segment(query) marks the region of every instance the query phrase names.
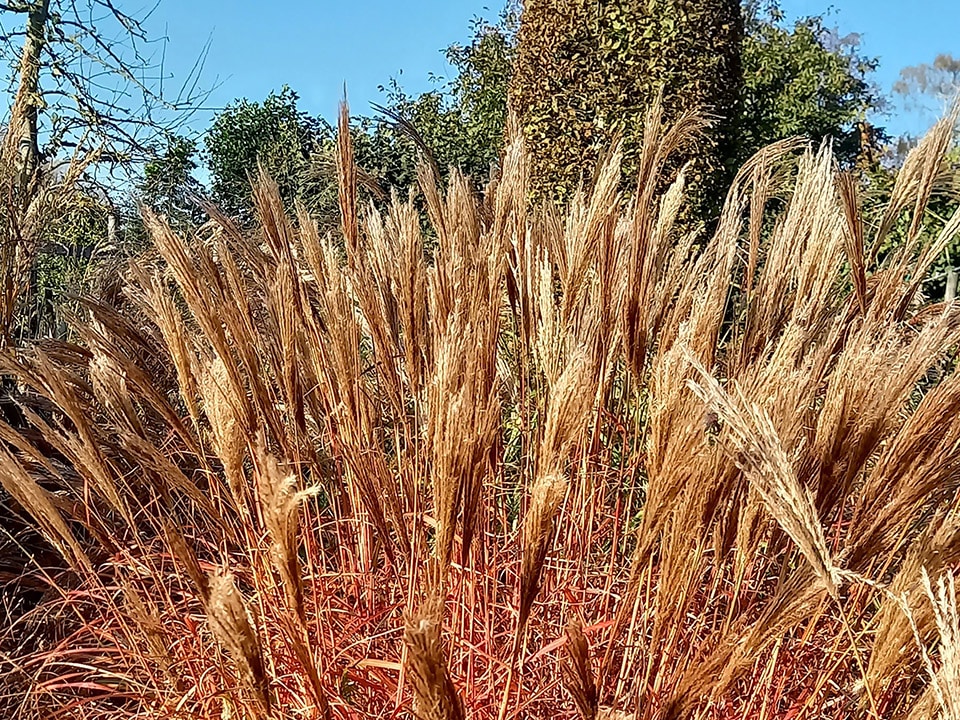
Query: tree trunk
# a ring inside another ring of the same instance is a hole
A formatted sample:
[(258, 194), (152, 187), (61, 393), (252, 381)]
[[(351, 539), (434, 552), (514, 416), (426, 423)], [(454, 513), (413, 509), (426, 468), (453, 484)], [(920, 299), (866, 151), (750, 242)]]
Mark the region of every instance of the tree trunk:
[(956, 300), (958, 285), (958, 268), (952, 268), (947, 271), (946, 279), (945, 302), (951, 302)]
[(45, 30), (49, 18), (50, 0), (38, 0), (29, 5), (26, 33), (19, 70), (20, 81), (10, 114), (10, 119), (3, 149), (6, 158), (16, 157), (22, 184), (28, 182), (33, 178), (39, 162), (38, 127), (38, 117), (42, 99), (39, 84), (42, 52), (46, 43)]
[(117, 244), (117, 228), (116, 215), (113, 209), (111, 208), (107, 217), (107, 245), (110, 252), (114, 252)]
[[(39, 112), (43, 102), (40, 85), (41, 60), (46, 43), (46, 27), (50, 17), (51, 0), (35, 0), (25, 5), (27, 17), (24, 42), (19, 68), (19, 85), (11, 108), (6, 134), (0, 147), (0, 162), (2, 166), (3, 194), (8, 198), (6, 210), (13, 217), (6, 217), (0, 240), (3, 244), (0, 262), (0, 281), (4, 288), (0, 309), (0, 347), (12, 346), (19, 309), (24, 306), (32, 309), (31, 299), (36, 291), (36, 244), (33, 238), (24, 236), (24, 228), (29, 226), (28, 217), (38, 189), (40, 157), (38, 135)], [(32, 326), (32, 316), (28, 315), (28, 324)]]

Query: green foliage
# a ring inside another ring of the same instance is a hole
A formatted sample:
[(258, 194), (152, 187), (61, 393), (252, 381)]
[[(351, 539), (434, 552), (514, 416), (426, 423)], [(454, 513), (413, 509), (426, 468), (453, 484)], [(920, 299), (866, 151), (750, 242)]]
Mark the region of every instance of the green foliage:
[[(454, 76), (428, 92), (411, 96), (394, 80), (382, 89), (387, 97), (385, 118), (356, 118), (353, 133), (356, 156), (376, 200), (395, 188), (403, 192), (415, 184), (418, 156), (425, 147), (442, 173), (455, 166), (482, 185), (500, 157), (509, 97), (520, 116), (534, 159), (535, 193), (564, 201), (579, 183), (588, 180), (601, 150), (615, 135), (625, 139), (625, 177), (635, 176), (644, 114), (653, 95), (663, 89), (667, 123), (689, 108), (711, 109), (717, 120), (708, 138), (686, 149), (694, 202), (701, 212), (715, 210), (731, 173), (752, 153), (770, 142), (794, 135), (808, 136), (816, 143), (829, 136), (842, 163), (854, 162), (861, 147), (861, 131), (874, 132), (860, 122), (880, 101), (868, 79), (877, 62), (860, 54), (856, 36), (838, 38), (818, 16), (787, 26), (776, 4), (742, 10), (736, 0), (656, 1), (650, 4), (627, 0), (599, 4), (582, 0), (528, 1), (521, 27), (518, 5), (509, 4), (495, 24), (476, 18), (469, 42), (445, 50)], [(214, 199), (229, 213), (244, 216), (249, 206), (248, 176), (261, 162), (280, 185), (286, 203), (301, 199), (326, 226), (336, 224), (335, 143), (330, 126), (298, 109), (296, 93), (286, 88), (259, 104), (240, 99), (217, 116), (205, 139), (204, 157), (210, 169)]]
[(861, 138), (857, 123), (865, 119), (868, 111), (879, 106), (880, 102), (876, 89), (868, 82), (869, 75), (877, 66), (877, 60), (859, 54), (859, 36), (851, 35), (840, 38), (828, 30), (822, 17), (804, 18), (791, 27), (786, 26), (778, 9), (774, 6), (763, 13), (748, 8), (747, 33), (744, 39), (742, 58), (744, 78), (743, 108), (739, 128), (741, 146), (735, 160), (736, 165), (770, 142), (796, 135), (807, 136), (816, 144), (831, 136), (837, 158), (844, 163), (853, 163), (860, 152)]
[[(931, 242), (938, 236), (956, 212), (960, 211), (960, 146), (955, 145), (946, 157), (925, 210), (921, 231), (923, 245)], [(866, 176), (866, 183), (869, 189), (865, 202), (865, 215), (874, 219), (879, 217), (889, 199), (906, 155), (917, 145), (917, 139), (902, 138), (898, 146), (894, 165), (874, 168)], [(949, 242), (941, 255), (933, 262), (922, 288), (925, 298), (932, 300), (944, 299), (947, 287), (947, 273), (960, 267), (960, 233)], [(879, 256), (881, 260), (906, 242), (911, 222), (909, 211), (905, 210), (879, 248)]]
[(81, 294), (94, 267), (91, 261), (108, 242), (111, 209), (108, 201), (101, 195), (78, 189), (65, 199), (63, 211), (44, 228), (41, 244), (31, 271), (31, 291), (26, 309), (26, 325), (20, 330), (26, 334), (22, 339), (52, 336), (63, 337), (66, 332), (65, 312), (75, 310), (70, 297)]
[[(436, 89), (414, 96), (407, 95), (394, 79), (386, 88), (388, 113), (404, 120), (412, 126), (442, 172), (453, 166), (473, 178), (478, 185), (484, 184), (497, 161), (503, 144), (509, 82), (511, 78), (518, 12), (508, 7), (495, 24), (478, 18), (473, 21), (470, 42), (464, 45), (454, 44), (446, 49), (446, 59), (455, 69), (454, 77)], [(418, 148), (410, 137), (389, 123), (368, 121), (364, 126), (369, 139), (358, 147), (358, 158), (365, 168), (381, 179), (387, 187), (407, 188), (414, 182)]]
[(197, 167), (197, 144), (195, 140), (180, 135), (170, 134), (165, 139), (164, 145), (158, 148), (155, 158), (145, 164), (143, 175), (138, 188), (141, 201), (156, 212), (164, 216), (174, 229), (186, 230), (202, 222), (204, 216), (198, 205), (198, 199), (203, 193), (203, 188), (193, 174)]
[[(509, 80), (511, 75), (518, 11), (508, 6), (494, 24), (478, 18), (473, 21), (470, 41), (465, 45), (453, 44), (446, 49), (446, 59), (456, 69), (452, 79), (445, 81), (435, 78), (437, 88), (418, 95), (407, 94), (395, 79), (380, 89), (388, 96), (381, 117), (354, 117), (351, 131), (357, 164), (361, 169), (361, 191), (366, 198), (380, 203), (387, 198), (391, 189), (404, 193), (416, 184), (416, 168), (425, 150), (443, 176), (452, 166), (473, 179), (478, 188), (485, 184), (498, 160), (503, 145)], [(299, 188), (299, 198), (323, 227), (333, 227), (339, 222), (335, 168), (336, 142), (332, 135), (317, 142)]]
[(300, 195), (312, 155), (321, 143), (332, 136), (332, 130), (327, 123), (302, 111), (297, 107), (298, 95), (285, 85), (279, 93), (272, 93), (262, 102), (251, 102), (245, 99), (238, 100), (217, 114), (204, 138), (203, 158), (210, 172), (212, 197), (226, 212), (246, 220), (250, 207), (250, 179), (261, 165), (278, 184), (283, 201), (291, 205)]
[[(927, 220), (926, 230), (932, 237), (940, 233), (953, 214), (960, 211), (960, 149), (955, 148), (950, 156), (945, 180), (938, 192), (933, 195), (926, 212)], [(956, 271), (960, 266), (960, 233), (949, 242), (944, 251), (933, 264), (923, 288), (925, 296), (935, 301), (944, 298), (947, 287), (947, 271)]]
[(590, 174), (602, 147), (619, 134), (624, 140), (626, 175), (634, 173), (642, 140), (643, 116), (653, 97), (662, 88), (668, 124), (686, 110), (709, 110), (719, 118), (709, 136), (695, 148), (687, 148), (687, 157), (693, 161), (690, 175), (697, 204), (709, 191), (708, 185), (724, 182), (723, 170), (741, 93), (740, 47), (743, 29), (742, 16), (738, 0), (704, 0), (680, 3), (675, 0), (596, 2), (585, 0), (544, 0), (528, 3), (521, 22), (511, 94), (534, 158), (534, 182), (538, 194), (563, 200)]
[[(878, 62), (861, 54), (857, 35), (838, 36), (821, 16), (806, 18), (789, 27), (776, 3), (745, 3), (742, 34), (734, 3), (657, 1), (649, 4), (623, 0), (598, 4), (580, 0), (543, 0), (528, 4), (521, 33), (512, 95), (536, 160), (535, 172), (540, 194), (564, 199), (579, 182), (588, 180), (601, 148), (618, 133), (625, 139), (626, 175), (634, 173), (644, 111), (657, 88), (663, 87), (668, 121), (686, 108), (706, 108), (721, 116), (706, 144), (687, 153), (695, 158), (692, 177), (702, 203), (715, 206), (718, 192), (734, 170), (755, 151), (771, 142), (795, 135), (807, 136), (817, 143), (831, 136), (838, 159), (845, 165), (856, 161), (865, 139), (873, 152), (885, 136), (866, 121), (869, 113), (882, 105), (877, 89), (868, 81)], [(742, 93), (737, 80), (742, 69)]]
[(446, 52), (448, 62), (456, 68), (456, 77), (447, 85), (445, 102), (439, 104), (445, 108), (449, 126), (456, 134), (454, 141), (442, 143), (437, 136), (437, 145), (441, 148), (440, 159), (459, 168), (479, 181), (485, 180), (490, 167), (496, 163), (503, 144), (509, 84), (512, 73), (516, 34), (519, 18), (517, 11), (507, 8), (498, 24), (490, 24), (478, 19), (474, 20), (472, 40), (468, 45), (451, 45)]
[[(948, 54), (938, 54), (932, 62), (903, 68), (893, 88), (894, 94), (906, 111), (928, 119), (939, 118), (960, 89), (960, 60)], [(955, 131), (953, 148), (947, 156), (924, 214), (923, 233), (929, 241), (941, 232), (949, 220), (960, 208), (960, 136)], [(879, 204), (890, 195), (894, 184), (908, 154), (918, 143), (918, 138), (903, 134), (888, 149), (884, 165), (870, 174), (869, 179), (874, 190), (870, 206)], [(936, 301), (947, 296), (947, 274), (960, 268), (960, 234), (951, 240), (932, 266), (923, 286), (926, 297)], [(906, 238), (910, 221), (902, 216), (881, 249), (882, 253), (888, 253), (902, 244)]]

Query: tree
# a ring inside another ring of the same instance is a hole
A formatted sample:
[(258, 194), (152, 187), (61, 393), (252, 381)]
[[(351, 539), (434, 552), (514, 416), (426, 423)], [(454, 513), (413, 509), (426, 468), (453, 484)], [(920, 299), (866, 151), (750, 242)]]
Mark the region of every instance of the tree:
[(197, 202), (203, 194), (203, 187), (193, 174), (197, 167), (197, 141), (184, 136), (169, 133), (157, 149), (155, 157), (144, 165), (143, 177), (138, 184), (139, 199), (154, 211), (164, 216), (172, 227), (180, 231), (188, 230), (203, 222), (204, 215)]
[[(518, 5), (510, 2), (495, 23), (476, 18), (471, 25), (471, 37), (468, 43), (450, 45), (445, 52), (447, 60), (456, 70), (449, 80), (434, 77), (436, 88), (415, 96), (407, 94), (395, 79), (380, 89), (388, 95), (385, 106), (374, 106), (379, 113), (377, 117), (361, 116), (353, 118), (352, 134), (355, 157), (361, 172), (361, 191), (367, 199), (380, 203), (388, 199), (391, 188), (404, 193), (417, 183), (416, 168), (425, 154), (443, 178), (452, 166), (473, 179), (477, 188), (483, 187), (497, 164), (503, 144), (508, 92), (519, 12)], [(334, 227), (339, 221), (335, 167), (336, 145), (333, 137), (325, 134), (316, 145), (299, 186), (298, 197), (322, 226)]]
[[(932, 62), (903, 68), (893, 90), (908, 111), (939, 116), (954, 102), (960, 102), (960, 60), (948, 54), (938, 54)], [(954, 146), (938, 179), (937, 187), (926, 209), (924, 228), (931, 234), (940, 232), (950, 217), (960, 209), (960, 147)], [(924, 288), (929, 296), (952, 300), (956, 299), (960, 282), (960, 233), (950, 242), (932, 267)], [(906, 135), (900, 137), (892, 154), (892, 167), (886, 173), (883, 184), (885, 189), (891, 187), (907, 153), (918, 143), (917, 138)], [(955, 133), (955, 140), (960, 136)]]
[(643, 115), (652, 99), (662, 89), (668, 124), (686, 110), (712, 112), (718, 120), (698, 148), (687, 148), (694, 199), (698, 204), (711, 194), (711, 186), (724, 183), (724, 158), (729, 156), (733, 124), (738, 113), (742, 84), (740, 61), (743, 21), (739, 0), (650, 0), (620, 0), (598, 3), (588, 0), (535, 0), (527, 3), (521, 20), (511, 96), (532, 152), (534, 184), (543, 196), (564, 199), (580, 181), (587, 179), (601, 152), (615, 135), (623, 136), (626, 173), (632, 176), (642, 142)]
[(110, 243), (103, 248), (111, 255), (122, 258), (142, 251), (150, 245), (151, 237), (143, 221), (143, 207), (148, 208), (165, 219), (177, 233), (190, 234), (206, 221), (207, 216), (199, 201), (207, 195), (202, 183), (193, 175), (197, 168), (198, 142), (192, 138), (171, 133), (153, 145), (154, 156), (144, 163), (142, 173), (129, 191), (113, 198)]
[(518, 5), (511, 2), (504, 8), (495, 24), (477, 17), (472, 21), (470, 41), (466, 44), (452, 44), (445, 51), (447, 62), (455, 68), (454, 77), (444, 82), (435, 77), (439, 87), (416, 96), (409, 96), (395, 79), (380, 89), (388, 94), (385, 107), (377, 107), (382, 117), (361, 119), (359, 127), (367, 137), (357, 144), (357, 161), (386, 187), (405, 189), (415, 183), (418, 150), (428, 152), (442, 175), (452, 166), (474, 179), (478, 187), (484, 185), (497, 161), (503, 146), (509, 83), (511, 78), (519, 13)]
[(880, 105), (879, 93), (867, 80), (877, 65), (877, 60), (859, 54), (859, 36), (853, 34), (842, 37), (827, 28), (823, 17), (818, 16), (801, 19), (790, 28), (783, 23), (783, 15), (775, 4), (762, 11), (754, 6), (747, 7), (747, 31), (744, 39), (742, 56), (744, 79), (742, 115), (738, 124), (740, 147), (735, 159), (737, 165), (770, 142), (796, 135), (808, 137), (816, 144), (832, 137), (835, 155), (844, 163), (854, 163), (863, 149), (864, 132), (870, 146), (878, 146), (884, 139), (882, 133), (866, 125), (868, 113)]
[(893, 92), (902, 98), (906, 105), (910, 108), (941, 113), (946, 105), (955, 99), (960, 91), (960, 59), (946, 53), (936, 55), (933, 62), (903, 68), (900, 72), (900, 77), (893, 87)]
[[(163, 94), (163, 64), (154, 62), (147, 51), (150, 43), (139, 19), (119, 9), (112, 0), (12, 0), (0, 3), (0, 21), (8, 31), (2, 37), (7, 57), (17, 58), (10, 68), (10, 84), (16, 88), (0, 150), (0, 234), (0, 346), (9, 345), (16, 334), (22, 307), (36, 305), (31, 299), (43, 294), (37, 260), (55, 249), (61, 222), (76, 226), (71, 220), (89, 204), (77, 198), (102, 198), (104, 185), (93, 191), (84, 188), (104, 169), (131, 168), (145, 156), (147, 145), (161, 130), (175, 127), (184, 120), (197, 98), (195, 72), (173, 101)], [(37, 323), (29, 322), (32, 333)]]
[[(165, 72), (162, 61), (154, 58), (153, 49), (160, 49), (149, 39), (140, 19), (120, 9), (113, 0), (12, 0), (0, 3), (0, 18), (6, 28), (22, 23), (22, 29), (3, 34), (7, 56), (20, 58), (11, 69), (11, 81), (17, 87), (4, 144), (19, 157), (28, 176), (46, 159), (51, 159), (65, 148), (81, 153), (96, 153), (98, 163), (127, 164), (144, 159), (149, 143), (159, 134), (169, 131), (185, 121), (202, 95), (197, 84), (202, 57), (174, 95), (164, 93)], [(22, 37), (22, 47), (15, 47)]]
[(100, 188), (78, 183), (70, 197), (64, 199), (62, 214), (55, 218), (46, 231), (43, 251), (37, 254), (34, 267), (35, 291), (28, 298), (24, 309), (25, 321), (19, 330), (21, 335), (19, 342), (38, 337), (65, 337), (67, 332), (66, 315), (77, 312), (75, 298), (88, 288), (87, 283), (101, 258), (113, 251), (109, 244), (113, 237), (112, 229), (116, 222), (116, 209)]
[(278, 183), (282, 199), (290, 206), (300, 197), (309, 171), (312, 157), (320, 148), (323, 142), (332, 139), (332, 130), (329, 124), (302, 111), (297, 107), (298, 95), (285, 85), (279, 93), (271, 93), (262, 103), (240, 99), (218, 112), (204, 137), (203, 158), (210, 172), (212, 197), (224, 211), (241, 219), (248, 219), (251, 206), (250, 178), (255, 176), (260, 165)]
[[(433, 111), (437, 106), (435, 95), (410, 98), (399, 93), (389, 106), (410, 119), (433, 148), (470, 147), (460, 128), (485, 117), (490, 132), (486, 135), (494, 156), (501, 146), (511, 59), (518, 65), (513, 95), (519, 110), (527, 102), (527, 131), (541, 165), (567, 169), (567, 177), (553, 193), (562, 196), (582, 178), (614, 134), (624, 135), (627, 145), (627, 175), (633, 174), (636, 147), (641, 139), (642, 119), (653, 86), (643, 66), (645, 34), (655, 35), (662, 48), (649, 64), (654, 75), (678, 86), (683, 81), (683, 71), (666, 72), (680, 63), (670, 47), (670, 36), (652, 25), (643, 4), (626, 2), (597, 4), (566, 0), (543, 0), (526, 4), (529, 60), (516, 50), (517, 15), (508, 8), (500, 24), (476, 33), (469, 48), (484, 48), (479, 40), (501, 49), (496, 53), (471, 52), (468, 63), (457, 64), (457, 77), (448, 87), (470, 87), (483, 103), (449, 93), (447, 102), (470, 109), (452, 123), (441, 122)], [(776, 2), (748, 2), (743, 9), (745, 23), (741, 57), (744, 81), (741, 105), (723, 113), (732, 119), (716, 128), (721, 176), (738, 167), (751, 154), (768, 143), (794, 135), (809, 136), (816, 144), (830, 136), (843, 163), (852, 163), (859, 155), (876, 153), (886, 136), (870, 122), (870, 113), (882, 105), (879, 93), (869, 79), (878, 62), (860, 53), (858, 35), (839, 36), (820, 15), (787, 26)], [(530, 14), (543, 16), (548, 25), (536, 24)], [(539, 40), (530, 36), (538, 26), (543, 33)], [(575, 143), (563, 139), (567, 132), (575, 133)], [(589, 27), (590, 12), (596, 15), (595, 28)], [(536, 96), (545, 100), (539, 107), (532, 104)]]

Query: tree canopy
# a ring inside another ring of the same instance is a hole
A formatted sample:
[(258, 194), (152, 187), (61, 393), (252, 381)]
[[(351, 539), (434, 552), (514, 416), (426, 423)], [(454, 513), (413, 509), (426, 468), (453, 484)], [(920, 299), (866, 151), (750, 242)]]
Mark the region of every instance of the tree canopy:
[[(474, 20), (467, 42), (450, 45), (444, 53), (454, 72), (425, 93), (409, 94), (396, 79), (383, 85), (384, 106), (353, 120), (352, 132), (364, 190), (377, 203), (394, 189), (404, 193), (415, 184), (418, 157), (428, 155), (442, 175), (454, 166), (482, 185), (497, 168), (509, 106), (517, 113), (533, 153), (536, 194), (564, 201), (580, 182), (587, 182), (600, 153), (615, 136), (625, 140), (624, 177), (635, 176), (644, 114), (652, 97), (663, 92), (667, 123), (693, 108), (711, 112), (715, 123), (699, 144), (686, 147), (684, 158), (694, 161), (687, 172), (698, 216), (715, 211), (729, 176), (749, 155), (770, 142), (793, 135), (808, 136), (816, 143), (830, 136), (840, 162), (851, 165), (868, 150), (871, 157), (883, 135), (870, 121), (882, 98), (870, 80), (877, 61), (861, 54), (857, 35), (839, 36), (822, 15), (787, 23), (776, 3), (740, 5), (738, 0), (588, 2), (584, 0), (530, 0), (523, 9), (511, 0), (496, 21)], [(194, 200), (204, 194), (241, 222), (250, 220), (250, 178), (262, 167), (277, 183), (288, 208), (300, 201), (326, 226), (336, 225), (335, 133), (327, 120), (305, 111), (295, 90), (285, 86), (262, 100), (239, 98), (217, 113), (198, 140), (158, 121), (189, 110), (185, 100), (198, 97), (194, 75), (174, 100), (163, 99), (156, 88), (124, 75), (133, 67), (152, 67), (149, 41), (136, 19), (115, 10), (109, 0), (85, 0), (92, 6), (102, 3), (122, 32), (100, 34), (69, 14), (81, 6), (60, 7), (57, 0), (33, 0), (1, 5), (0, 10), (43, 21), (45, 30), (31, 48), (27, 41), (16, 65), (22, 72), (24, 56), (37, 60), (36, 87), (50, 91), (31, 106), (28, 92), (20, 105), (49, 123), (36, 157), (57, 153), (51, 142), (67, 143), (85, 118), (103, 118), (91, 125), (102, 129), (101, 145), (114, 159), (138, 157), (140, 170), (135, 199), (122, 224), (136, 230), (136, 202), (152, 207), (179, 229), (193, 228), (204, 219)], [(124, 104), (96, 92), (97, 106), (78, 93), (78, 105), (59, 101), (69, 83), (82, 83), (77, 58), (101, 51), (131, 102)], [(905, 72), (897, 91), (929, 97), (957, 74), (949, 56)], [(195, 177), (202, 162), (210, 179), (206, 188)], [(68, 54), (57, 48), (66, 41), (80, 43)]]
[[(869, 79), (877, 61), (861, 54), (857, 35), (839, 36), (820, 15), (788, 24), (776, 4), (740, 6), (738, 1), (685, 3), (663, 0), (650, 4), (626, 0), (599, 4), (578, 0), (535, 0), (520, 11), (518, 3), (510, 2), (496, 22), (475, 19), (468, 42), (449, 46), (445, 52), (454, 74), (424, 93), (410, 95), (395, 79), (381, 87), (387, 99), (376, 115), (354, 118), (355, 153), (374, 196), (385, 197), (392, 187), (403, 192), (415, 182), (418, 154), (429, 153), (441, 174), (453, 166), (482, 183), (497, 166), (509, 105), (514, 105), (533, 153), (538, 192), (562, 200), (580, 181), (587, 181), (600, 152), (615, 135), (625, 139), (625, 176), (634, 175), (644, 114), (651, 98), (662, 90), (668, 122), (686, 109), (712, 111), (714, 126), (700, 144), (686, 149), (694, 163), (688, 174), (702, 205), (715, 207), (728, 176), (752, 153), (770, 142), (797, 134), (818, 142), (830, 136), (841, 162), (854, 163), (866, 143), (872, 151), (883, 136), (868, 120), (881, 98)], [(228, 213), (243, 213), (248, 204), (248, 177), (261, 163), (276, 179), (287, 202), (300, 200), (322, 217), (335, 211), (333, 131), (326, 122), (299, 109), (295, 91), (286, 88), (258, 103), (240, 99), (217, 115), (204, 140), (203, 157), (210, 171), (212, 196)]]
[(285, 202), (291, 203), (300, 196), (313, 154), (319, 149), (323, 141), (332, 137), (332, 129), (328, 123), (301, 110), (298, 106), (298, 94), (285, 85), (278, 93), (272, 93), (261, 102), (239, 99), (217, 114), (204, 137), (203, 159), (210, 173), (210, 187), (213, 199), (228, 213), (246, 218), (250, 207), (250, 180), (261, 167), (276, 181)]
[(860, 38), (854, 34), (841, 37), (829, 28), (822, 16), (804, 18), (791, 25), (785, 24), (783, 14), (774, 6), (766, 9), (747, 8), (748, 17), (742, 52), (744, 79), (742, 114), (738, 127), (741, 147), (736, 159), (740, 163), (757, 150), (776, 140), (796, 135), (805, 136), (818, 144), (826, 138), (832, 138), (836, 156), (843, 162), (852, 163), (859, 155), (865, 132), (867, 141), (876, 144), (883, 138), (880, 133), (865, 126), (868, 114), (881, 105), (879, 91), (868, 79), (877, 66), (877, 60), (860, 54)]

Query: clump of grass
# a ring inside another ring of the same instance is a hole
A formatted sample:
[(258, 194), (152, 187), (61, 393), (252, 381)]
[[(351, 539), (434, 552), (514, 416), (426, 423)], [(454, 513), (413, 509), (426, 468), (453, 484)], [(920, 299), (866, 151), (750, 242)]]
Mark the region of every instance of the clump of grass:
[[(514, 129), (499, 176), (480, 197), (455, 170), (444, 188), (429, 162), (420, 169), (420, 195), (362, 208), (344, 109), (338, 159), (342, 228), (324, 236), (305, 213), (288, 218), (268, 177), (254, 189), (259, 228), (246, 234), (217, 212), (195, 237), (180, 237), (157, 217), (147, 216), (156, 252), (128, 269), (122, 309), (88, 297), (75, 324), (77, 343), (47, 343), (0, 356), (0, 370), (19, 381), (22, 423), (0, 426), (0, 479), (9, 496), (63, 559), (17, 575), (17, 586), (43, 588), (35, 607), (12, 616), (0, 635), (6, 716), (106, 718), (575, 717), (598, 718), (901, 717), (954, 713), (956, 598), (948, 573), (960, 562), (957, 470), (960, 465), (960, 380), (951, 361), (960, 342), (960, 312), (954, 304), (923, 305), (918, 281), (960, 224), (957, 215), (937, 237), (927, 236), (920, 219), (948, 147), (956, 112), (915, 149), (901, 174), (889, 208), (876, 218), (863, 215), (856, 179), (838, 171), (830, 151), (787, 141), (763, 150), (740, 171), (711, 233), (675, 223), (684, 202), (685, 173), (663, 178), (671, 151), (704, 125), (693, 115), (664, 130), (657, 107), (650, 111), (637, 191), (624, 197), (618, 184), (620, 151), (613, 147), (598, 178), (564, 209), (528, 206), (527, 156)], [(911, 221), (908, 243), (878, 264), (875, 250), (905, 212)]]

